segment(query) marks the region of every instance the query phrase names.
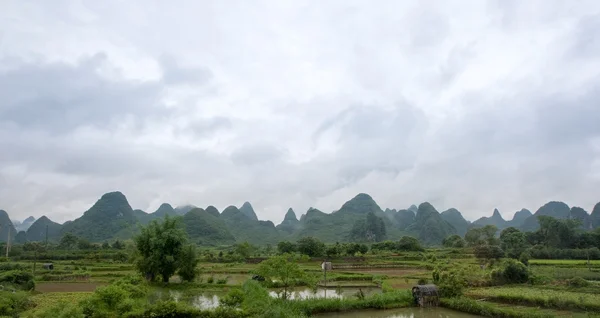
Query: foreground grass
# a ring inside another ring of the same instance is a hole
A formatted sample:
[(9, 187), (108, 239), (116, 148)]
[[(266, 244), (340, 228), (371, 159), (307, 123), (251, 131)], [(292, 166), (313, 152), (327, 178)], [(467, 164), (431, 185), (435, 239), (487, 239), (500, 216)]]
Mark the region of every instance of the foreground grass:
[(88, 298), (94, 293), (90, 292), (57, 292), (53, 293), (46, 293), (34, 295), (30, 299), (32, 302), (33, 308), (27, 311), (22, 314), (23, 317), (33, 317), (37, 314), (41, 312), (45, 311), (58, 303), (63, 302), (78, 303), (83, 300)]
[(506, 287), (484, 288), (469, 290), (467, 296), (478, 298), (484, 298), (495, 301), (513, 304), (537, 306), (547, 308), (576, 310), (600, 312), (600, 295), (577, 292), (558, 290), (533, 288), (524, 286), (514, 286), (510, 287)]
[(510, 318), (537, 318), (556, 317), (556, 314), (551, 312), (544, 312), (536, 308), (509, 308), (498, 306), (497, 304), (479, 301), (465, 297), (461, 297), (457, 298), (445, 298), (441, 299), (441, 306), (458, 311), (487, 317)]

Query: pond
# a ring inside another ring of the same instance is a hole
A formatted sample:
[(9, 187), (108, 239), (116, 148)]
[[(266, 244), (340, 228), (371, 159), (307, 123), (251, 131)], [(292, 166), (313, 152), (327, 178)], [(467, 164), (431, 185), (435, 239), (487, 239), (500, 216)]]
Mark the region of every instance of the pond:
[(435, 308), (408, 308), (384, 310), (367, 310), (339, 313), (331, 313), (315, 315), (314, 317), (325, 318), (401, 318), (467, 318), (482, 317), (439, 307)]
[[(219, 299), (227, 293), (221, 292), (209, 291), (191, 294), (173, 290), (157, 290), (151, 298), (151, 301), (168, 297), (178, 301), (186, 302), (199, 309), (213, 309), (219, 306)], [(361, 291), (366, 296), (382, 292), (380, 288), (374, 287), (365, 287), (363, 288), (317, 288), (316, 294), (312, 289), (306, 288), (297, 288), (291, 289), (289, 299), (295, 299), (318, 298), (351, 298)], [(277, 291), (273, 290), (269, 291), (270, 297), (278, 297)]]

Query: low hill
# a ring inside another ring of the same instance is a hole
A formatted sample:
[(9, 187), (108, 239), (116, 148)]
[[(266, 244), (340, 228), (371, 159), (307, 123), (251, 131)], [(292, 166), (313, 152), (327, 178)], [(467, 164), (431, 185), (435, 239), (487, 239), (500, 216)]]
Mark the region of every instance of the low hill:
[(457, 234), (463, 237), (466, 233), (471, 223), (467, 221), (457, 209), (451, 208), (441, 213), (442, 219), (452, 225), (456, 230)]
[(210, 214), (216, 217), (220, 217), (220, 214), (217, 208), (213, 206), (208, 206), (205, 211)]
[(566, 219), (570, 217), (570, 212), (571, 210), (568, 205), (563, 202), (556, 201), (552, 201), (547, 203), (538, 209), (533, 215), (526, 219), (521, 228), (522, 230), (527, 231), (536, 231), (539, 227), (538, 216), (544, 215), (553, 217), (559, 219)]
[(508, 227), (508, 222), (505, 220), (503, 218), (499, 212), (498, 209), (494, 209), (493, 213), (491, 217), (483, 217), (473, 222), (472, 226), (475, 227), (483, 227), (487, 225), (492, 225), (496, 226), (499, 230), (501, 230), (507, 227)]
[(198, 207), (192, 205), (182, 205), (184, 206), (179, 206), (174, 209), (175, 213), (175, 214), (183, 216), (184, 215), (193, 209)]
[(61, 237), (61, 233), (62, 225), (58, 223), (52, 221), (48, 218), (46, 216), (42, 216), (32, 224), (26, 232), (28, 241), (39, 241), (41, 242), (46, 240), (46, 233), (47, 233), (49, 241), (58, 241)]
[(0, 242), (6, 242), (8, 238), (10, 233), (11, 240), (15, 238), (17, 232), (7, 212), (3, 210), (0, 210)]
[(600, 228), (600, 203), (597, 203), (594, 207), (590, 216), (590, 219), (592, 223), (593, 228)]
[(506, 227), (513, 227), (518, 228), (522, 226), (526, 219), (533, 215), (530, 211), (526, 209), (522, 209), (522, 210), (516, 212), (514, 215), (512, 220), (508, 221), (508, 226)]
[(292, 208), (289, 208), (281, 224), (277, 225), (276, 228), (281, 232), (288, 235), (291, 234), (299, 228), (300, 222), (297, 218), (295, 213)]
[(70, 232), (75, 235), (86, 239), (93, 242), (99, 242), (112, 239), (115, 237), (124, 238), (133, 234), (137, 220), (133, 213), (133, 211), (126, 198), (121, 192), (113, 192), (105, 194), (88, 210), (79, 218), (63, 225), (61, 232), (64, 233)]
[(183, 224), (191, 240), (200, 245), (230, 245), (235, 243), (235, 237), (232, 235), (224, 221), (217, 217), (200, 208), (194, 208), (186, 213), (183, 217)]
[(237, 243), (244, 242), (248, 242), (252, 244), (261, 245), (269, 244), (276, 245), (282, 238), (280, 234), (271, 221), (259, 221), (249, 217), (234, 206), (228, 206), (221, 214), (220, 219), (224, 221), (228, 228), (235, 238)]
[(415, 222), (405, 229), (414, 236), (418, 238), (421, 242), (427, 245), (440, 245), (443, 239), (453, 234), (457, 234), (457, 230), (449, 223), (443, 219), (438, 211), (429, 203), (426, 202), (419, 205), (417, 213), (415, 218)]
[(239, 211), (250, 219), (253, 220), (258, 221), (258, 218), (252, 206), (249, 202), (245, 202), (239, 209)]
[(292, 238), (297, 239), (304, 237), (311, 236), (315, 237), (325, 242), (333, 243), (338, 242), (346, 242), (351, 241), (352, 230), (355, 226), (357, 222), (366, 221), (367, 216), (371, 211), (377, 217), (382, 219), (385, 226), (388, 239), (397, 239), (401, 236), (401, 232), (381, 209), (373, 199), (367, 194), (361, 193), (356, 196), (342, 205), (340, 209), (330, 214), (324, 213), (316, 209), (311, 208), (307, 212), (300, 220), (300, 224), (297, 231), (293, 233)]
[(575, 219), (580, 221), (582, 229), (589, 230), (593, 229), (592, 224), (592, 219), (590, 215), (583, 208), (577, 207), (572, 207), (570, 211), (570, 218)]

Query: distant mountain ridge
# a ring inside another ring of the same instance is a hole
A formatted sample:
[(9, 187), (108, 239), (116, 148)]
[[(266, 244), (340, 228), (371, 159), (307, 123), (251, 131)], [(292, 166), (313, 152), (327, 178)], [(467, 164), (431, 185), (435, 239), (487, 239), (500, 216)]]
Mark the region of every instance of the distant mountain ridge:
[[(563, 219), (570, 218), (580, 220), (583, 229), (587, 230), (600, 227), (600, 203), (595, 205), (591, 214), (579, 207), (570, 207), (563, 202), (553, 201), (546, 203), (533, 214), (527, 208), (516, 212), (512, 220), (505, 220), (496, 208), (490, 217), (482, 217), (472, 223), (465, 219), (460, 211), (454, 208), (439, 213), (434, 206), (426, 202), (418, 206), (412, 205), (407, 209), (382, 209), (371, 196), (361, 192), (332, 213), (326, 213), (311, 207), (299, 219), (292, 208), (288, 209), (282, 222), (276, 226), (270, 221), (261, 221), (250, 202), (244, 202), (240, 208), (231, 205), (221, 212), (212, 205), (204, 209), (189, 205), (174, 208), (168, 203), (163, 203), (154, 213), (147, 213), (139, 209), (133, 210), (122, 192), (111, 192), (105, 194), (79, 218), (61, 225), (44, 216), (37, 220), (31, 217), (23, 222), (34, 220), (27, 231), (18, 231), (5, 211), (0, 210), (0, 241), (6, 241), (9, 231), (12, 239), (18, 242), (45, 240), (47, 231), (49, 241), (58, 241), (62, 235), (69, 232), (93, 242), (130, 238), (139, 230), (139, 226), (168, 216), (182, 216), (183, 225), (193, 241), (203, 245), (227, 245), (246, 241), (252, 244), (275, 244), (283, 240), (296, 240), (302, 237), (312, 236), (329, 243), (387, 239), (396, 240), (405, 235), (415, 236), (428, 245), (439, 245), (444, 238), (452, 234), (464, 235), (470, 227), (490, 224), (502, 229), (512, 226), (527, 231), (537, 230), (537, 216), (547, 215)], [(374, 230), (385, 235), (372, 236)]]

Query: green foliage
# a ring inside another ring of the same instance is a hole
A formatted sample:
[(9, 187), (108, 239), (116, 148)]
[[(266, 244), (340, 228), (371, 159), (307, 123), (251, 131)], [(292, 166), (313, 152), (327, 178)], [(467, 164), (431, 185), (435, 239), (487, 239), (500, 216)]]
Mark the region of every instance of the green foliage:
[(469, 246), (492, 245), (498, 245), (498, 241), (495, 236), (495, 235), (498, 230), (497, 226), (491, 225), (487, 225), (483, 227), (473, 227), (469, 229), (465, 235), (465, 240)]
[(19, 317), (19, 313), (24, 311), (28, 309), (33, 306), (32, 302), (29, 299), (29, 294), (21, 291), (14, 293), (6, 291), (0, 291), (0, 316), (8, 316)]
[(277, 280), (278, 282), (283, 288), (282, 298), (287, 300), (288, 296), (287, 289), (306, 277), (305, 272), (303, 271), (295, 260), (292, 255), (286, 254), (287, 255), (274, 256), (260, 263), (256, 271), (257, 274), (271, 280)]
[(62, 237), (59, 244), (59, 248), (64, 249), (72, 249), (76, 247), (78, 242), (79, 242), (79, 238), (71, 233), (67, 231)]
[(424, 249), (421, 245), (418, 239), (415, 238), (410, 236), (402, 236), (398, 242), (397, 246), (397, 250), (402, 251), (424, 251)]
[(295, 252), (297, 248), (295, 244), (288, 241), (282, 241), (277, 244), (277, 249), (279, 254), (295, 253), (293, 252)]
[(147, 226), (142, 228), (139, 235), (134, 238), (139, 256), (134, 263), (139, 272), (146, 276), (148, 279), (153, 280), (160, 274), (163, 282), (168, 282), (170, 277), (186, 262), (182, 262), (182, 256), (185, 256), (184, 249), (187, 239), (187, 235), (179, 225), (179, 218), (172, 218), (167, 215), (162, 222), (154, 220)]
[(313, 237), (304, 237), (297, 241), (297, 251), (302, 254), (307, 255), (311, 257), (317, 257), (325, 255), (325, 244), (319, 240)]
[(590, 282), (580, 277), (574, 277), (574, 278), (567, 280), (567, 285), (571, 287), (579, 288), (586, 287), (590, 286), (591, 284)]
[(34, 277), (30, 272), (22, 270), (11, 270), (4, 272), (0, 272), (0, 285), (7, 285), (17, 289), (26, 290), (33, 290), (35, 287)]
[(466, 275), (461, 269), (457, 268), (439, 268), (434, 269), (432, 273), (433, 283), (437, 285), (439, 289), (439, 292), (442, 297), (456, 297), (462, 295), (466, 286)]
[(462, 248), (466, 246), (466, 241), (460, 236), (455, 234), (448, 237), (443, 240), (442, 243), (444, 247), (457, 248)]
[(479, 301), (465, 297), (456, 297), (454, 298), (445, 298), (441, 299), (441, 302), (444, 307), (459, 311), (487, 317), (512, 318), (551, 318), (555, 316), (552, 314), (540, 312), (538, 308), (519, 310), (503, 306), (502, 307), (486, 302)]
[(514, 227), (510, 227), (503, 230), (500, 235), (501, 247), (506, 253), (508, 257), (516, 259), (527, 249), (527, 243), (525, 234)]
[(581, 224), (581, 220), (569, 219), (557, 219), (549, 216), (541, 215), (538, 218), (540, 227), (538, 231), (540, 237), (545, 245), (552, 247), (565, 248), (573, 247), (575, 240), (577, 237), (576, 232)]
[(493, 281), (497, 284), (514, 284), (525, 283), (529, 281), (529, 272), (526, 266), (522, 263), (515, 260), (510, 259), (505, 261), (502, 267), (492, 271), (492, 277)]
[(236, 308), (240, 307), (244, 300), (245, 296), (244, 292), (240, 289), (239, 288), (235, 288), (231, 290), (225, 295), (225, 296), (220, 299), (220, 302), (223, 306), (232, 308)]
[(479, 245), (474, 247), (473, 251), (475, 256), (483, 262), (488, 263), (491, 261), (496, 261), (503, 257), (504, 257), (504, 251), (497, 245)]
[(197, 265), (199, 261), (197, 255), (195, 246), (190, 244), (183, 248), (179, 257), (179, 263), (177, 272), (183, 281), (193, 282), (198, 274)]

